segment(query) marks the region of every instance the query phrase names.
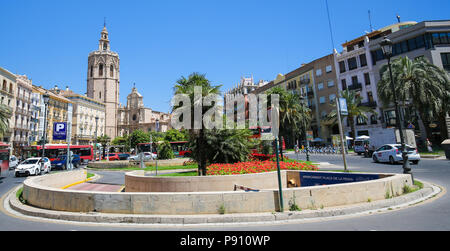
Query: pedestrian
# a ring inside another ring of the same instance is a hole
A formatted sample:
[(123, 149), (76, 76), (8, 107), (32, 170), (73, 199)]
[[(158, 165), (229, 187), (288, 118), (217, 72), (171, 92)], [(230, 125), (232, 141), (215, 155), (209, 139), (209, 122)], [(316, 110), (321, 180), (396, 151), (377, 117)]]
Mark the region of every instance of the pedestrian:
[(428, 152), (433, 152), (432, 145), (433, 144), (429, 141), (428, 137), (426, 140), (426, 144)]

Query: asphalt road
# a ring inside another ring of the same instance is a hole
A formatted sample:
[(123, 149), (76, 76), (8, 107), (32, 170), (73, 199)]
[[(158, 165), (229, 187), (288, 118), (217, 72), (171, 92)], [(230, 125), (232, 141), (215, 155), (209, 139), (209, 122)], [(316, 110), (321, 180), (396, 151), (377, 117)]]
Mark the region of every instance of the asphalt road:
[[(352, 216), (336, 219), (322, 219), (308, 220), (291, 223), (271, 224), (215, 225), (217, 226), (181, 227), (126, 225), (94, 224), (70, 223), (27, 218), (14, 216), (0, 207), (0, 230), (9, 231), (37, 231), (41, 230), (52, 231), (106, 231), (127, 230), (138, 231), (142, 230), (173, 231), (442, 231), (450, 231), (450, 196), (445, 192), (436, 198), (420, 204), (403, 209), (363, 216)], [(438, 185), (445, 189), (450, 188), (450, 160), (439, 160), (423, 159), (418, 165), (412, 165), (414, 178)], [(402, 173), (402, 165), (377, 164), (370, 159), (352, 155), (347, 157), (348, 169), (354, 171), (392, 173)], [(25, 178), (15, 178), (11, 173), (8, 177), (0, 180), (0, 196), (4, 196), (9, 191), (22, 183)], [(98, 182), (114, 184), (124, 183), (123, 172), (98, 172), (104, 177)], [(326, 162), (336, 165), (342, 165), (342, 157), (338, 155), (311, 155), (311, 161)], [(287, 154), (294, 159), (296, 154)], [(305, 159), (305, 155), (300, 155), (299, 159)], [(321, 169), (327, 169), (326, 165)]]

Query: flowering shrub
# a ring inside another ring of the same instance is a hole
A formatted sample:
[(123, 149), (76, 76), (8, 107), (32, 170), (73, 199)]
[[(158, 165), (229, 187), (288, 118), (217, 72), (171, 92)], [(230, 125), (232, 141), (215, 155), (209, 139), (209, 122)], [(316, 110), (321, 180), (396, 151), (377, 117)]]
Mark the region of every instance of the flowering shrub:
[[(242, 162), (231, 164), (213, 164), (207, 167), (207, 175), (234, 175), (247, 174), (268, 172), (277, 171), (277, 165), (276, 161), (266, 160), (268, 161), (258, 161)], [(288, 162), (280, 162), (280, 170), (303, 170), (318, 171), (318, 166), (304, 162), (298, 161), (292, 161)]]
[[(275, 154), (271, 155), (268, 154), (252, 153), (249, 157), (250, 160), (253, 161), (265, 161), (269, 160), (272, 161), (276, 161), (276, 156)], [(284, 161), (290, 159), (286, 156), (283, 156)]]

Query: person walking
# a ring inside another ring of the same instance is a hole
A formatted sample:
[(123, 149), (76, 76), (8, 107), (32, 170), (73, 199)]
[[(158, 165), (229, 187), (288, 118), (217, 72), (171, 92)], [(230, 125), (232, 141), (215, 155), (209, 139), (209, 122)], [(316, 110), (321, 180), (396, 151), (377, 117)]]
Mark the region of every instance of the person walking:
[(433, 144), (429, 141), (428, 137), (426, 140), (426, 144), (428, 152), (433, 152), (432, 145)]

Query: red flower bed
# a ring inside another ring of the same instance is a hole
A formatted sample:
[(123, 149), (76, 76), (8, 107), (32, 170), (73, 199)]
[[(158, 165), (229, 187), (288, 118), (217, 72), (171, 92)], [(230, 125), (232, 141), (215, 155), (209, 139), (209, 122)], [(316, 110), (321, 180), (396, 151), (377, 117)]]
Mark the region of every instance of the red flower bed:
[[(213, 164), (207, 167), (207, 175), (235, 175), (256, 173), (271, 172), (277, 170), (277, 165), (276, 161), (271, 161), (260, 161), (242, 162), (231, 164)], [(280, 162), (280, 170), (308, 170), (317, 171), (318, 167), (314, 165), (303, 162), (299, 162), (296, 161), (292, 162)]]

